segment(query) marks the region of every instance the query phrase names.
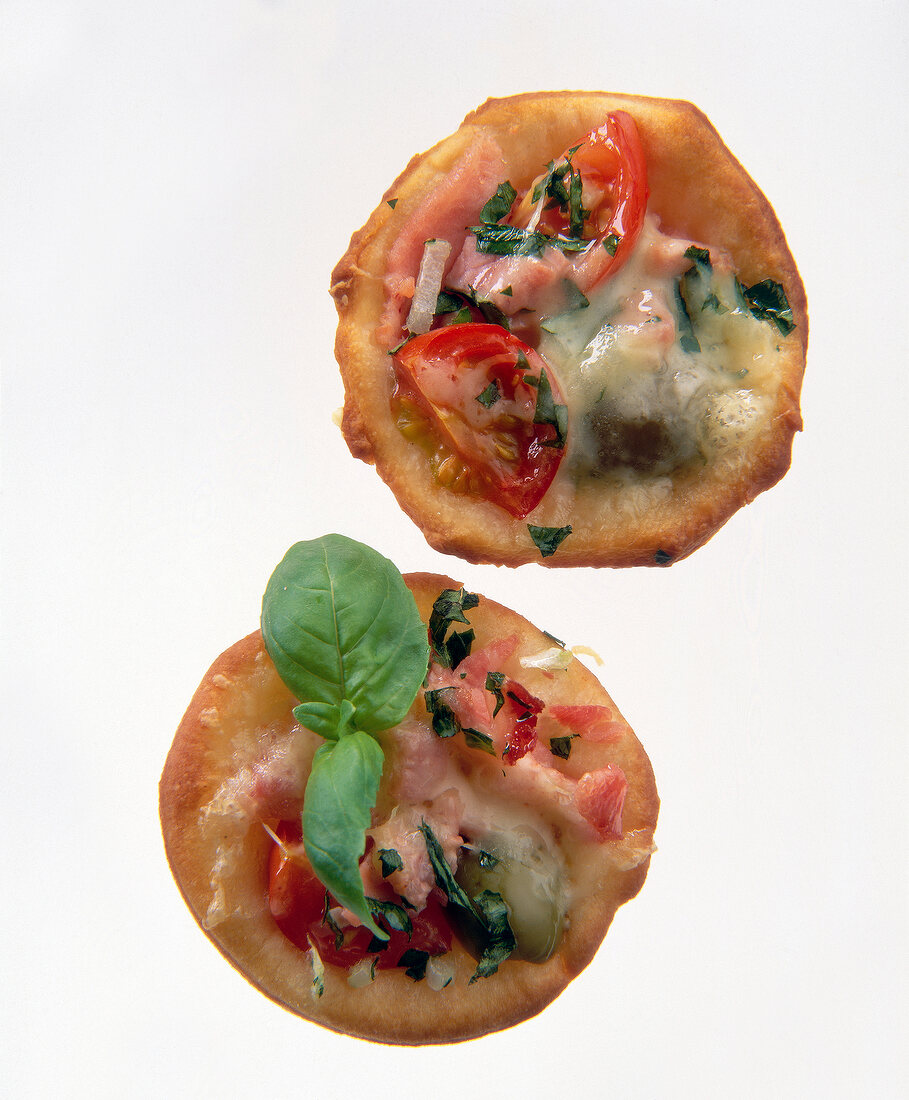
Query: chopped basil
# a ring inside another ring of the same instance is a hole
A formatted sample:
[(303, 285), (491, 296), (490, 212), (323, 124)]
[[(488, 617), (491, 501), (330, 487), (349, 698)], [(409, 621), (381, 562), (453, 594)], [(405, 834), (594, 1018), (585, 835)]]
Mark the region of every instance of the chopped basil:
[(494, 195), (489, 199), (480, 212), (480, 221), (485, 224), (495, 224), (508, 215), (517, 193), (513, 186), (507, 180), (499, 185)]
[(443, 849), (426, 821), (422, 820), (420, 826), (420, 830), (424, 837), (430, 862), (434, 875), (436, 883), (443, 892), (450, 903), (469, 915), (475, 915), (473, 907), (468, 896), (455, 879), (445, 858)]
[(701, 307), (702, 310), (711, 309), (720, 314), (727, 312), (726, 308), (721, 302), (715, 293), (711, 291), (707, 294)]
[[(547, 167), (547, 173), (535, 186), (531, 199), (536, 204), (544, 195), (550, 197), (546, 209), (559, 208), (568, 220), (570, 237), (580, 238), (583, 231), (584, 223), (590, 212), (582, 207), (583, 182), (580, 172), (571, 165), (571, 158), (581, 145), (569, 149), (562, 163), (550, 162)], [(569, 182), (566, 187), (566, 176)]]
[(579, 735), (571, 734), (569, 735), (561, 736), (550, 738), (550, 750), (553, 755), (565, 759), (569, 759), (571, 750), (571, 741)]
[(618, 235), (614, 233), (611, 233), (605, 237), (603, 243), (604, 247), (610, 256), (615, 256), (618, 246), (621, 242), (622, 238)]
[(560, 647), (564, 649), (566, 644), (564, 641), (551, 634), (550, 632), (544, 630), (543, 634), (555, 643)]
[(456, 688), (441, 688), (424, 692), (424, 698), (427, 710), (431, 717), (431, 725), (434, 733), (439, 737), (445, 739), (452, 737), (461, 729), (460, 724), (453, 710), (444, 700), (443, 696)]
[(546, 370), (542, 368), (537, 385), (537, 398), (533, 423), (538, 424), (547, 424), (552, 425), (556, 432), (555, 439), (545, 441), (544, 445), (562, 449), (565, 444), (568, 422), (568, 411), (566, 406), (555, 403), (550, 382)]
[(497, 754), (491, 737), (480, 731), (467, 727), (463, 727), (463, 731), (466, 744), (471, 748), (478, 749), (494, 756)]
[(512, 297), (513, 295), (513, 289), (511, 285), (509, 285), (500, 292), (503, 296), (507, 296)]
[(701, 350), (699, 342), (694, 334), (693, 328), (682, 287), (682, 278), (675, 282), (675, 296), (678, 315), (679, 344), (686, 353), (695, 353)]
[(487, 409), (490, 408), (501, 399), (501, 392), (497, 382), (494, 378), (481, 393), (477, 395), (476, 400)]
[(463, 612), (478, 606), (479, 597), (462, 589), (457, 590), (449, 589), (443, 590), (434, 603), (429, 622), (429, 635), (434, 659), (443, 667), (455, 669), (462, 659), (469, 654), (474, 635), (473, 631), (454, 632), (446, 640), (446, 634), (453, 621), (470, 625)]
[(479, 947), (480, 959), (470, 982), (495, 973), (499, 964), (509, 957), (515, 948), (515, 938), (509, 923), (507, 908), (501, 896), (485, 890), (472, 901), (451, 872), (441, 845), (424, 819), (420, 825), (437, 886), (442, 890), (455, 912), (460, 914), (467, 925), (471, 937)]
[(571, 524), (558, 528), (532, 525), (527, 524), (530, 536), (544, 558), (555, 553), (559, 546), (572, 531)]
[(399, 853), (393, 849), (379, 849), (378, 854), (380, 862), (382, 875), (383, 879), (389, 877), (392, 873), (402, 870), (403, 866), (403, 860)]
[(565, 293), (566, 305), (566, 312), (574, 312), (579, 310), (588, 308), (590, 304), (589, 300), (571, 279), (562, 279), (562, 285)]
[(480, 867), (485, 870), (495, 868), (501, 861), (500, 859), (487, 851), (480, 849), (477, 853), (477, 860)]
[(397, 964), (399, 968), (405, 968), (405, 974), (416, 982), (424, 979), (428, 962), (430, 957), (428, 952), (408, 947), (402, 954)]
[(388, 205), (392, 209), (394, 209), (398, 201), (398, 198), (393, 198), (386, 200)]
[(782, 335), (788, 335), (795, 327), (792, 311), (783, 287), (772, 279), (767, 278), (749, 287), (741, 287), (744, 297), (751, 312), (756, 318), (774, 323)]
[(405, 346), (408, 342), (414, 338), (413, 333), (403, 337), (399, 343), (389, 350), (387, 354), (393, 356)]
[(582, 251), (590, 245), (590, 241), (560, 236), (552, 236), (542, 233), (508, 225), (477, 225), (468, 228), (476, 237), (476, 246), (478, 253), (502, 256), (541, 256), (546, 247), (552, 247), (564, 252), (575, 252)]
[(654, 555), (654, 561), (659, 565), (665, 565), (671, 563), (672, 559), (672, 555), (668, 552), (658, 548)]
[(469, 288), (468, 292), (464, 292), (464, 298), (478, 309), (488, 323), (495, 324), (510, 332), (510, 321), (506, 314), (491, 302), (479, 295), (474, 288)]
[(455, 312), (461, 308), (463, 299), (461, 295), (450, 292), (443, 289), (438, 293), (435, 311), (436, 314), (445, 314)]
[(490, 736), (473, 728), (463, 726), (454, 711), (444, 698), (448, 693), (459, 690), (455, 685), (424, 692), (424, 699), (431, 718), (431, 726), (435, 734), (445, 740), (463, 731), (466, 746), (495, 755), (494, 745)]
[(485, 890), (474, 899), (475, 908), (479, 913), (487, 934), (487, 938), (477, 967), (469, 982), (471, 984), (481, 978), (494, 974), (498, 968), (515, 950), (516, 940), (508, 918), (508, 908), (501, 895), (489, 890)]
[(411, 920), (403, 907), (393, 902), (367, 897), (367, 903), (374, 918), (383, 918), (392, 930), (404, 932), (409, 938), (412, 934), (413, 926)]
[(344, 935), (343, 931), (331, 915), (330, 910), (330, 898), (328, 892), (326, 891), (323, 907), (322, 922), (333, 932), (334, 936), (335, 948), (339, 950), (343, 943)]
[(695, 263), (703, 265), (710, 270), (711, 264), (709, 250), (692, 245), (684, 253), (685, 257), (695, 261)]
[(495, 718), (504, 704), (504, 697), (502, 689), (505, 679), (505, 673), (488, 671), (485, 682), (485, 689), (492, 693), (495, 698), (496, 702), (493, 714), (493, 718)]

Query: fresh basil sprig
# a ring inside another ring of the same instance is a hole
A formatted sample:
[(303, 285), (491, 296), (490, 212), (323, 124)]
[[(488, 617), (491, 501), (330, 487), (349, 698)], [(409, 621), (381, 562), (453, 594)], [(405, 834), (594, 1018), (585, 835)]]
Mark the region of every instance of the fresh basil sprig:
[(305, 851), (315, 873), (335, 899), (358, 917), (376, 936), (386, 939), (365, 896), (359, 868), (385, 757), (375, 734), (403, 720), (425, 678), (429, 656), (426, 632), (412, 596), (396, 566), (369, 547), (337, 534), (293, 545), (272, 575), (263, 598), (261, 624), (265, 646), (285, 684), (301, 702), (292, 712), (299, 723), (327, 740), (316, 752), (305, 793), (302, 820)]

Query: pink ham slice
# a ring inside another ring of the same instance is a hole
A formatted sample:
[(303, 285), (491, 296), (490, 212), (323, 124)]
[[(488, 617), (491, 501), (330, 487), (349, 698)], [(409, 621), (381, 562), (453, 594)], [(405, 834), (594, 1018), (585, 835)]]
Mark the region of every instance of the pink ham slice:
[(427, 195), (410, 216), (388, 253), (385, 279), (386, 305), (376, 336), (381, 346), (389, 350), (401, 340), (404, 319), (409, 309), (425, 243), (428, 239), (444, 239), (452, 245), (450, 264), (463, 246), (469, 225), (476, 224), (483, 206), (506, 176), (504, 156), (497, 142), (486, 134), (477, 137), (460, 160), (455, 170), (448, 175)]

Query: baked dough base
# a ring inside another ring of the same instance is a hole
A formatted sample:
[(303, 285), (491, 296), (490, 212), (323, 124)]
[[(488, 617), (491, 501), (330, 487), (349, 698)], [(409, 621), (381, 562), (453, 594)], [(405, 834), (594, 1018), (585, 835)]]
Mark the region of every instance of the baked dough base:
[[(346, 391), (341, 429), (353, 455), (374, 465), (400, 504), (436, 550), (473, 562), (516, 566), (533, 560), (550, 567), (662, 565), (681, 560), (707, 541), (737, 510), (776, 483), (789, 469), (793, 436), (802, 426), (799, 402), (809, 332), (805, 291), (778, 220), (765, 197), (721, 139), (707, 118), (689, 102), (615, 94), (565, 91), (492, 99), (466, 117), (458, 131), (412, 161), (387, 191), (366, 225), (357, 232), (333, 273), (331, 290), (340, 316), (335, 349)], [(490, 132), (503, 149), (511, 181), (519, 189), (527, 186), (543, 167), (616, 109), (628, 110), (636, 121), (648, 163), (649, 209), (660, 214), (662, 230), (727, 250), (733, 256), (739, 276), (747, 285), (769, 277), (784, 285), (797, 327), (781, 344), (772, 409), (764, 429), (731, 456), (705, 469), (674, 474), (672, 495), (640, 494), (631, 503), (621, 489), (604, 482), (584, 486), (571, 506), (546, 497), (527, 520), (517, 520), (489, 501), (452, 493), (436, 484), (421, 449), (407, 442), (396, 427), (388, 405), (394, 385), (388, 354), (374, 339), (386, 303), (383, 284), (388, 252), (413, 209), (453, 168), (481, 131)], [(528, 535), (527, 522), (541, 526), (574, 528), (555, 554), (543, 560)]]
[[(596, 678), (577, 658), (557, 674), (520, 667), (517, 656), (552, 647), (551, 639), (514, 612), (484, 598), (469, 614), (478, 649), (493, 639), (519, 634), (519, 651), (502, 669), (547, 702), (608, 705), (621, 729), (617, 740), (599, 744), (575, 739), (570, 758), (558, 766), (574, 777), (610, 762), (624, 769), (628, 784), (623, 814), (623, 836), (596, 842), (563, 825), (560, 841), (572, 894), (567, 931), (556, 954), (542, 965), (509, 959), (495, 975), (467, 984), (477, 963), (456, 941), (449, 957), (455, 964), (454, 980), (439, 992), (397, 970), (377, 971), (375, 982), (363, 988), (351, 988), (346, 972), (326, 965), (323, 997), (312, 995), (313, 973), (309, 953), (298, 949), (281, 933), (270, 914), (267, 901), (268, 858), (272, 841), (258, 822), (248, 821), (232, 837), (229, 862), (224, 864), (225, 829), (211, 824), (205, 811), (223, 783), (278, 733), (295, 727), (290, 708), (297, 703), (280, 680), (257, 631), (229, 648), (208, 670), (178, 729), (160, 780), (160, 817), (167, 856), (175, 879), (191, 911), (217, 948), (255, 987), (292, 1012), (335, 1031), (383, 1043), (406, 1044), (446, 1043), (469, 1039), (516, 1024), (544, 1009), (593, 958), (619, 906), (639, 892), (647, 873), (659, 805), (652, 769), (644, 750)], [(461, 587), (449, 578), (425, 573), (405, 577), (425, 622), (441, 589)], [(213, 924), (207, 917), (216, 889), (212, 870), (221, 858), (219, 885), (231, 900), (224, 918)], [(296, 726), (297, 736), (314, 752), (322, 739)]]

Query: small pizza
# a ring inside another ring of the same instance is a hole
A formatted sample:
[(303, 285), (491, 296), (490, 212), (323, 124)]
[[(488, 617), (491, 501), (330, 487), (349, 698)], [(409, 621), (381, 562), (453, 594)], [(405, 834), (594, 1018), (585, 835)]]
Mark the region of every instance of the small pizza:
[(270, 580), (263, 602), (261, 628), (217, 658), (193, 698), (169, 752), (160, 783), (160, 813), (166, 851), (176, 882), (201, 927), (232, 964), (264, 993), (295, 1013), (335, 1031), (376, 1041), (409, 1045), (461, 1041), (512, 1025), (541, 1011), (591, 962), (619, 906), (639, 892), (648, 871), (659, 804), (650, 762), (636, 737), (596, 678), (565, 645), (516, 614), (441, 575), (401, 575), (381, 554), (336, 534), (293, 546)]
[(374, 466), (434, 548), (474, 562), (568, 566), (670, 565), (703, 545), (734, 512), (780, 479), (790, 465), (793, 434), (801, 428), (800, 393), (808, 336), (807, 302), (799, 275), (772, 207), (702, 113), (686, 102), (601, 93), (535, 93), (489, 102), (467, 117), (456, 133), (413, 160), (388, 191), (333, 272), (332, 291), (340, 315), (336, 349), (345, 388), (342, 428), (351, 452)]

